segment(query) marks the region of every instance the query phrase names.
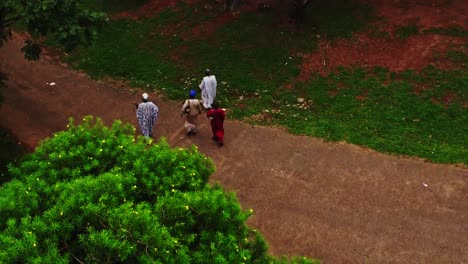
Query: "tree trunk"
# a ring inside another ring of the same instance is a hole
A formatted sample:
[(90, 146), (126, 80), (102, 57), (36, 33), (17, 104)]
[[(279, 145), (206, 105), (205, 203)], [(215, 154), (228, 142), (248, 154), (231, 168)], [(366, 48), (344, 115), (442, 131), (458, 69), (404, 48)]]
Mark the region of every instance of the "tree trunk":
[(301, 24), (304, 22), (305, 8), (313, 1), (309, 0), (293, 0), (294, 2), (294, 4), (292, 10), (290, 14), (290, 22), (297, 24)]
[(224, 0), (224, 10), (225, 12), (230, 11), (234, 11), (237, 6), (238, 8), (238, 4), (239, 0)]

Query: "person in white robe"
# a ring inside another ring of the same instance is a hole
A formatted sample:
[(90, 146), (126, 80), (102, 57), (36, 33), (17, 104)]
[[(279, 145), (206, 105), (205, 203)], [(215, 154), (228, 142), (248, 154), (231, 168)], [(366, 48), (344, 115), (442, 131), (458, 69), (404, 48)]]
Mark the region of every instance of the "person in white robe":
[(153, 128), (158, 119), (159, 109), (154, 103), (149, 101), (148, 98), (149, 97), (147, 93), (142, 94), (142, 102), (139, 104), (135, 104), (137, 109), (136, 114), (141, 132), (145, 137), (151, 137)]
[(211, 74), (210, 70), (206, 68), (205, 75), (205, 76), (199, 86), (201, 93), (202, 103), (205, 108), (206, 109), (210, 109), (212, 104), (215, 99), (216, 95), (217, 81), (215, 75)]

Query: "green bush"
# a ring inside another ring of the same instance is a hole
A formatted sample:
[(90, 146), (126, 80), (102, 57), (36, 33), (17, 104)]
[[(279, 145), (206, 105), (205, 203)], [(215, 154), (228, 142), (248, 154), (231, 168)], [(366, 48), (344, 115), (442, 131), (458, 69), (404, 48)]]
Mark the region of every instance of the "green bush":
[(408, 24), (410, 25), (401, 26), (396, 30), (395, 35), (398, 39), (405, 40), (409, 38), (410, 36), (417, 35), (419, 32), (419, 26), (415, 24)]
[(450, 27), (445, 27), (447, 28), (441, 27), (432, 27), (423, 31), (426, 34), (435, 34), (452, 36), (459, 37), (467, 37), (468, 35), (468, 30), (462, 27), (458, 26), (452, 26)]
[[(77, 127), (71, 119), (67, 131), (56, 133), (53, 138), (47, 139), (18, 166), (10, 166), (9, 170), (12, 180), (0, 187), (0, 263), (67, 263), (71, 262), (94, 263), (275, 263), (288, 261), (268, 256), (266, 244), (259, 234), (244, 224), (250, 213), (242, 210), (234, 194), (224, 192), (221, 187), (207, 185), (208, 176), (215, 170), (212, 162), (197, 151), (196, 147), (172, 149), (164, 139), (155, 144), (143, 137), (134, 138), (135, 128), (117, 121), (109, 129), (98, 119), (87, 117)], [(310, 263), (309, 259), (295, 258), (291, 262)]]

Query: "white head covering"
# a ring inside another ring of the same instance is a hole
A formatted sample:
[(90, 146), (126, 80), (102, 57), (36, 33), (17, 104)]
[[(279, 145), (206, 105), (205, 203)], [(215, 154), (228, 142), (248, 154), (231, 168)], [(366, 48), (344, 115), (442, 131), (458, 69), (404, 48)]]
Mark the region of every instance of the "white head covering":
[(143, 93), (142, 96), (143, 99), (146, 100), (148, 99), (149, 95), (147, 93)]

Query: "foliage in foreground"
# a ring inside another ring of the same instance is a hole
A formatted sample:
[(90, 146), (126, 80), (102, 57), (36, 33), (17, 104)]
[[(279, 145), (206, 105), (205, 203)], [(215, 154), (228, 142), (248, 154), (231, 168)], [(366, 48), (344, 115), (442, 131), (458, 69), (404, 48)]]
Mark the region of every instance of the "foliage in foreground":
[[(0, 194), (0, 263), (67, 263), (71, 262), (90, 263), (102, 262), (149, 263), (270, 263), (287, 262), (267, 256), (267, 245), (259, 234), (244, 224), (251, 212), (243, 212), (233, 193), (225, 193), (220, 187), (207, 185), (207, 181), (214, 168), (211, 161), (199, 153), (195, 147), (188, 149), (171, 149), (163, 139), (157, 145), (144, 138), (133, 139), (134, 128), (116, 121), (111, 128), (105, 127), (101, 121), (88, 117), (78, 127), (71, 120), (68, 131), (58, 133), (52, 138), (46, 140), (18, 166), (10, 166), (10, 172), (13, 180), (2, 186)], [(311, 263), (308, 259), (301, 258), (291, 260), (298, 263)]]
[(35, 39), (39, 36), (46, 36), (51, 33), (56, 34), (57, 41), (68, 51), (80, 45), (84, 45), (89, 44), (96, 34), (96, 29), (104, 23), (106, 17), (104, 13), (90, 11), (82, 5), (81, 0), (70, 1), (48, 0), (21, 1), (11, 0), (2, 0), (0, 3), (0, 46), (11, 37), (11, 29), (15, 24), (22, 23), (33, 38), (26, 41), (26, 45), (22, 49), (26, 58), (32, 60), (36, 60), (40, 57), (41, 49)]

